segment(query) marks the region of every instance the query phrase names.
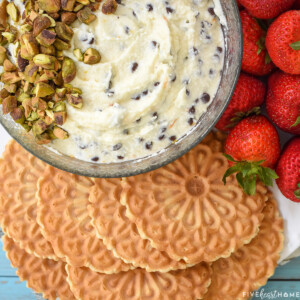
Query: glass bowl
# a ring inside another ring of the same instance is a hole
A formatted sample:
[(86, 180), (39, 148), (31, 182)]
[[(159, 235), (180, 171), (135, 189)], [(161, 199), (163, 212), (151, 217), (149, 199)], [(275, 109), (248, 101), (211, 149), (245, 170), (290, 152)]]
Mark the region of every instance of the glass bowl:
[(58, 153), (47, 147), (36, 144), (32, 135), (24, 131), (12, 120), (10, 116), (4, 116), (0, 111), (0, 122), (11, 136), (26, 149), (34, 155), (49, 164), (57, 168), (73, 173), (85, 176), (107, 178), (122, 177), (126, 177), (150, 171), (172, 162), (187, 152), (199, 143), (212, 129), (226, 108), (232, 96), (239, 76), (242, 57), (242, 32), (239, 12), (236, 4), (236, 0), (221, 0), (222, 7), (227, 23), (227, 28), (223, 28), (226, 43), (225, 60), (221, 81), (217, 94), (206, 112), (202, 116), (194, 127), (174, 144), (159, 152), (143, 158), (117, 163), (107, 163), (103, 164), (84, 161), (65, 155)]

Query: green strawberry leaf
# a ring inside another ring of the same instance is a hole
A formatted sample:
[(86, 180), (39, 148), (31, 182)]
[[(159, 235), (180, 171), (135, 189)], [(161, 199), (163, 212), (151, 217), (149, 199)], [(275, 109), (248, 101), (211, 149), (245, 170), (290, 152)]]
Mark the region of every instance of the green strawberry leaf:
[(296, 121), (291, 127), (295, 127), (299, 125), (300, 123), (300, 116), (299, 116)]
[(259, 178), (265, 185), (269, 186), (273, 186), (273, 179), (277, 179), (278, 177), (275, 171), (271, 169), (266, 167), (262, 167), (261, 165), (263, 161), (254, 162), (250, 162), (244, 161), (236, 162), (230, 155), (224, 154), (225, 158), (230, 158), (230, 162), (231, 161), (236, 163), (226, 171), (224, 175), (223, 180), (224, 184), (226, 184), (226, 178), (235, 173), (236, 173), (236, 178), (239, 184), (247, 195), (254, 195), (256, 191), (256, 186), (257, 178)]
[(234, 161), (233, 157), (225, 153), (222, 154), (228, 159), (226, 160), (228, 160), (232, 162), (239, 162), (235, 160)]
[(294, 194), (298, 200), (299, 198), (300, 200), (300, 181), (297, 185), (297, 186), (299, 189), (298, 188), (295, 192), (294, 190)]
[(290, 46), (293, 50), (300, 50), (300, 41), (296, 41), (298, 42), (291, 43)]
[(267, 64), (271, 63), (271, 59), (268, 52), (267, 54), (266, 52), (265, 60), (265, 64)]

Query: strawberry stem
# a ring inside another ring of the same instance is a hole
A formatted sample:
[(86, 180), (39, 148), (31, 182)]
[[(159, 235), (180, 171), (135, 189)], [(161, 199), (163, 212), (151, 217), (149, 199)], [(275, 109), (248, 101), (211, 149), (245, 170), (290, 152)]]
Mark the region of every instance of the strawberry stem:
[(296, 121), (291, 127), (295, 127), (299, 125), (300, 123), (300, 116), (299, 116)]
[(256, 186), (257, 178), (259, 178), (265, 185), (269, 186), (273, 186), (273, 179), (277, 179), (278, 177), (275, 171), (271, 169), (266, 167), (262, 167), (261, 165), (263, 161), (254, 162), (242, 161), (237, 161), (233, 159), (230, 155), (224, 154), (225, 157), (230, 161), (235, 164), (227, 170), (224, 175), (223, 180), (224, 184), (226, 184), (226, 178), (235, 173), (236, 173), (236, 178), (239, 184), (243, 189), (246, 194), (250, 195), (254, 195), (256, 191)]
[(291, 43), (290, 46), (293, 50), (300, 50), (300, 41), (296, 41), (298, 42)]
[(300, 182), (297, 186), (299, 189), (298, 189), (294, 192), (294, 196), (295, 195), (297, 199), (300, 199)]

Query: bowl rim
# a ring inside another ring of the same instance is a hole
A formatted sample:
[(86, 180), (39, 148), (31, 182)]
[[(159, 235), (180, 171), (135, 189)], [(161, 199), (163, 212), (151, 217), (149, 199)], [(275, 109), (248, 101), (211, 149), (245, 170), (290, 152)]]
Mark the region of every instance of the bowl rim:
[[(162, 161), (156, 162), (152, 164), (145, 164), (145, 167), (128, 170), (128, 167), (123, 171), (121, 167), (118, 172), (114, 172), (114, 174), (110, 174), (101, 171), (101, 166), (114, 166), (115, 169), (125, 164), (138, 164), (146, 162), (152, 157), (156, 157), (163, 151), (167, 151), (172, 147), (168, 147), (152, 154), (148, 156), (122, 162), (102, 163), (94, 163), (78, 159), (75, 159), (75, 164), (70, 165), (59, 165), (58, 163), (54, 163), (43, 156), (43, 151), (39, 151), (31, 148), (25, 141), (17, 137), (9, 127), (5, 125), (1, 116), (0, 117), (0, 123), (10, 136), (14, 138), (18, 143), (30, 153), (46, 163), (54, 167), (77, 175), (98, 178), (115, 178), (128, 177), (151, 171), (164, 166), (174, 161), (189, 151), (202, 141), (205, 137), (214, 127), (226, 109), (233, 95), (241, 70), (243, 49), (242, 26), (238, 7), (235, 0), (231, 0), (234, 10), (234, 14), (237, 18), (237, 31), (239, 35), (239, 56), (237, 60), (238, 63), (233, 79), (232, 85), (224, 106), (212, 123), (205, 129), (202, 135), (195, 139), (183, 149), (171, 157)], [(87, 168), (83, 171), (78, 171), (76, 168), (76, 160), (83, 163), (85, 163), (91, 168)], [(57, 153), (58, 156), (72, 158), (67, 155), (60, 153)], [(181, 139), (187, 135), (186, 132), (179, 140), (179, 144)], [(57, 152), (54, 148), (53, 153)], [(197, 126), (192, 127), (196, 128)]]

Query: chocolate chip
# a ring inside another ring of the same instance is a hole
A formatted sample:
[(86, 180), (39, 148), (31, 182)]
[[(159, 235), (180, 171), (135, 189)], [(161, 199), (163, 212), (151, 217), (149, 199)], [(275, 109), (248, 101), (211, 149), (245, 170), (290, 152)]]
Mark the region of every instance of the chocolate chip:
[(131, 71), (134, 73), (137, 69), (139, 65), (138, 64), (137, 62), (134, 62), (132, 65)]
[(192, 106), (191, 108), (190, 106), (189, 113), (191, 114), (195, 114), (196, 110), (194, 106)]
[(125, 28), (125, 33), (128, 34), (129, 34), (130, 29), (127, 25)]
[(155, 118), (158, 118), (158, 113), (156, 112), (154, 112), (152, 116)]
[(130, 99), (136, 100), (136, 101), (140, 100), (141, 96), (139, 95), (133, 97)]
[(193, 51), (195, 56), (197, 56), (199, 53), (198, 49), (194, 47), (193, 46)]
[(93, 157), (91, 160), (95, 162), (99, 161), (99, 157), (95, 156), (97, 157)]
[(186, 79), (182, 81), (184, 83), (182, 84), (188, 85), (189, 84), (189, 80), (187, 79)]
[(89, 42), (89, 44), (93, 44), (95, 40), (93, 37)]
[(194, 123), (194, 119), (193, 118), (189, 118), (188, 123), (191, 127)]
[(171, 141), (174, 141), (178, 138), (175, 136), (176, 135), (172, 136), (169, 138)]
[(138, 140), (139, 142), (143, 142), (144, 140), (144, 138), (139, 138)]
[(135, 12), (134, 10), (132, 13), (134, 17), (138, 17), (137, 16)]
[(121, 0), (117, 0), (115, 1), (119, 4), (122, 4), (122, 1)]
[(136, 120), (136, 123), (139, 123), (141, 120), (141, 118), (140, 118)]
[(223, 51), (223, 48), (221, 47), (217, 47), (217, 51), (220, 53), (224, 52)]
[(113, 146), (113, 151), (117, 151), (121, 149), (122, 148), (122, 144), (120, 143), (117, 144)]
[(147, 7), (146, 5), (148, 12), (149, 12), (153, 11), (153, 7), (152, 4), (147, 4)]
[(167, 129), (168, 128), (164, 127), (162, 128), (161, 129), (161, 133), (163, 133), (167, 131)]
[(209, 8), (208, 11), (212, 16), (215, 16), (215, 13), (214, 8)]
[(156, 47), (158, 43), (156, 41), (152, 41), (152, 45), (155, 47)]
[(124, 159), (124, 156), (118, 156), (116, 157), (120, 160)]
[(154, 85), (156, 87), (160, 85), (160, 82), (155, 82)]
[(124, 135), (128, 135), (129, 133), (129, 129), (124, 129), (123, 132)]
[(161, 135), (157, 138), (160, 140), (163, 140), (165, 137), (165, 135)]
[(210, 100), (210, 95), (207, 93), (203, 93), (203, 95), (201, 97), (202, 102), (204, 103), (208, 103)]
[(166, 10), (168, 14), (175, 12), (174, 11), (174, 9), (170, 7), (166, 7)]
[(87, 149), (87, 146), (85, 145), (80, 145), (79, 148), (83, 150)]
[(177, 77), (178, 76), (174, 75), (171, 80), (171, 82), (175, 82), (177, 78)]
[(148, 90), (146, 90), (142, 92), (143, 96), (149, 95), (148, 94)]
[(153, 146), (153, 142), (148, 142), (145, 144), (145, 148), (148, 150), (151, 150)]
[(186, 95), (189, 96), (190, 94), (190, 92), (187, 88), (186, 90)]

